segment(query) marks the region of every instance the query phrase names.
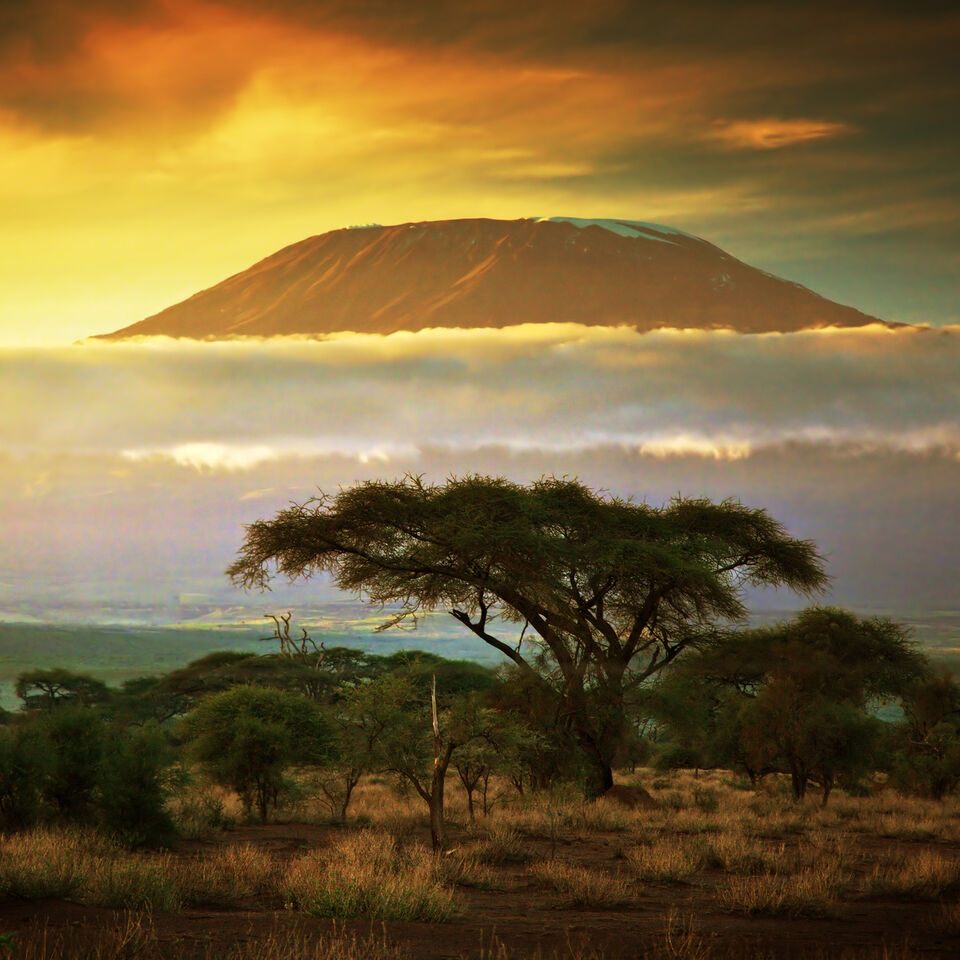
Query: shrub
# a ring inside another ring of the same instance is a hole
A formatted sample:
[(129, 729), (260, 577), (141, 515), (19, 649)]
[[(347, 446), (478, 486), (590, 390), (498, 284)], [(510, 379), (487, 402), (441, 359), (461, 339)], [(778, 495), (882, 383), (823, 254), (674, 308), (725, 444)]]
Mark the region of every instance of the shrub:
[(100, 716), (88, 708), (70, 705), (58, 707), (45, 712), (36, 722), (38, 731), (48, 755), (43, 791), (44, 798), (62, 819), (77, 822), (90, 822), (94, 819), (96, 791), (106, 735), (105, 723)]
[(12, 728), (0, 728), (0, 829), (16, 830), (31, 826), (39, 820), (42, 809), (42, 797), (49, 756), (40, 737), (32, 727), (21, 726)]
[(327, 737), (319, 706), (305, 697), (277, 689), (248, 686), (238, 686), (206, 698), (185, 721), (185, 730), (193, 755), (203, 764), (217, 782), (234, 790), (239, 794), (248, 812), (256, 810), (262, 823), (266, 821), (270, 807), (276, 810), (285, 787), (284, 773), (292, 764), (318, 762), (325, 758)]
[(114, 835), (125, 845), (133, 847), (169, 847), (177, 837), (173, 822), (164, 805), (167, 793), (163, 776), (169, 753), (165, 739), (159, 729), (148, 727), (133, 733), (114, 738), (105, 749), (100, 775), (99, 818), (103, 828)]

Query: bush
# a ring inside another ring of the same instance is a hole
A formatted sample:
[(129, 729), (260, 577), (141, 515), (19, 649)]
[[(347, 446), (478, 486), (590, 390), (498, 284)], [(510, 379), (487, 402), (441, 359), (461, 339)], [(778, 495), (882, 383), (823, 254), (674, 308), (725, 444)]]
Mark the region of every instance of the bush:
[(169, 847), (176, 840), (176, 832), (171, 818), (164, 806), (167, 794), (163, 776), (169, 757), (168, 745), (162, 733), (156, 727), (148, 727), (114, 739), (104, 752), (99, 781), (99, 818), (103, 828), (116, 836), (119, 841), (130, 847)]
[(49, 755), (36, 731), (28, 727), (0, 727), (0, 830), (17, 830), (31, 826), (39, 820), (43, 806), (42, 796)]
[(96, 794), (107, 729), (103, 719), (90, 709), (79, 706), (65, 705), (46, 711), (36, 722), (36, 728), (43, 741), (43, 748), (47, 753), (46, 775), (43, 787), (43, 795), (60, 819), (76, 822), (90, 822), (94, 819)]
[(305, 697), (276, 689), (247, 686), (238, 686), (206, 698), (185, 721), (185, 730), (193, 754), (207, 769), (215, 781), (236, 791), (248, 812), (256, 810), (262, 822), (266, 822), (270, 807), (276, 810), (286, 786), (284, 773), (294, 763), (318, 763), (326, 758), (329, 739), (319, 706)]

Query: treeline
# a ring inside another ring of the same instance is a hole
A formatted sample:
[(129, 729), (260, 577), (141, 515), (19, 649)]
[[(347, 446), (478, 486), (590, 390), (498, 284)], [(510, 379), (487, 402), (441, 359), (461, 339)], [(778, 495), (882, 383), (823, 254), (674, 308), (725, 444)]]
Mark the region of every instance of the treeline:
[[(415, 651), (379, 657), (347, 647), (330, 649), (286, 641), (277, 654), (214, 653), (161, 677), (145, 677), (111, 688), (91, 677), (56, 669), (30, 671), (17, 680), (21, 710), (3, 716), (0, 728), (0, 829), (10, 831), (50, 822), (93, 825), (134, 846), (167, 846), (177, 839), (167, 802), (196, 775), (237, 793), (250, 817), (265, 821), (293, 797), (308, 793), (322, 801), (333, 819), (347, 819), (354, 789), (364, 773), (391, 772), (423, 798), (437, 848), (445, 845), (444, 788), (448, 775), (456, 775), (467, 794), (470, 815), (489, 810), (493, 782), (522, 794), (565, 782), (587, 785), (591, 774), (569, 717), (562, 679), (545, 667), (538, 674), (514, 665), (498, 670)], [(627, 702), (605, 712), (601, 686), (593, 688), (592, 712), (614, 729), (617, 766), (731, 768), (755, 784), (772, 775), (785, 775), (798, 800), (813, 785), (826, 802), (835, 787), (863, 793), (879, 772), (902, 791), (940, 800), (960, 784), (960, 688), (950, 676), (931, 667), (898, 625), (886, 619), (864, 619), (834, 608), (811, 608), (788, 622), (762, 629), (719, 632), (690, 650), (662, 677), (625, 683)]]

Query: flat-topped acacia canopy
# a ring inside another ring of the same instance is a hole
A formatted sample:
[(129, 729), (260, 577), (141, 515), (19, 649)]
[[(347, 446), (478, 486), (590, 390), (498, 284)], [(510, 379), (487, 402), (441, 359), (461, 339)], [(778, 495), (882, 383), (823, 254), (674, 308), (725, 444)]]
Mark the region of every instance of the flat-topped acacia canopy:
[(372, 602), (401, 605), (393, 623), (441, 608), (524, 670), (535, 667), (524, 647), (497, 635), (498, 622), (520, 623), (555, 667), (558, 691), (592, 774), (591, 792), (600, 793), (612, 783), (611, 762), (624, 720), (624, 684), (653, 676), (722, 623), (743, 618), (742, 588), (747, 584), (785, 586), (802, 593), (818, 592), (827, 582), (821, 559), (812, 543), (793, 538), (765, 510), (747, 507), (736, 501), (677, 498), (660, 507), (601, 495), (575, 480), (547, 478), (525, 486), (497, 477), (469, 476), (434, 485), (410, 475), (394, 482), (370, 481), (284, 509), (273, 518), (249, 524), (237, 559), (226, 572), (238, 586), (267, 588), (273, 571), (294, 580), (327, 570), (341, 589), (365, 594)]

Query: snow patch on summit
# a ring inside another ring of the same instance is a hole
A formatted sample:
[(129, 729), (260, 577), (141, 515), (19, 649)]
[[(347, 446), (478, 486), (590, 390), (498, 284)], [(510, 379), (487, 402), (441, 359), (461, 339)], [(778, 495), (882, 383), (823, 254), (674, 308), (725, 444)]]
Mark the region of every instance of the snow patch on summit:
[(677, 245), (675, 240), (668, 239), (671, 235), (696, 240), (700, 239), (688, 233), (669, 226), (648, 222), (612, 219), (588, 219), (569, 217), (552, 217), (550, 218), (540, 218), (538, 222), (562, 222), (571, 224), (579, 229), (584, 229), (591, 226), (597, 226), (624, 237), (633, 238), (641, 238), (669, 244)]

